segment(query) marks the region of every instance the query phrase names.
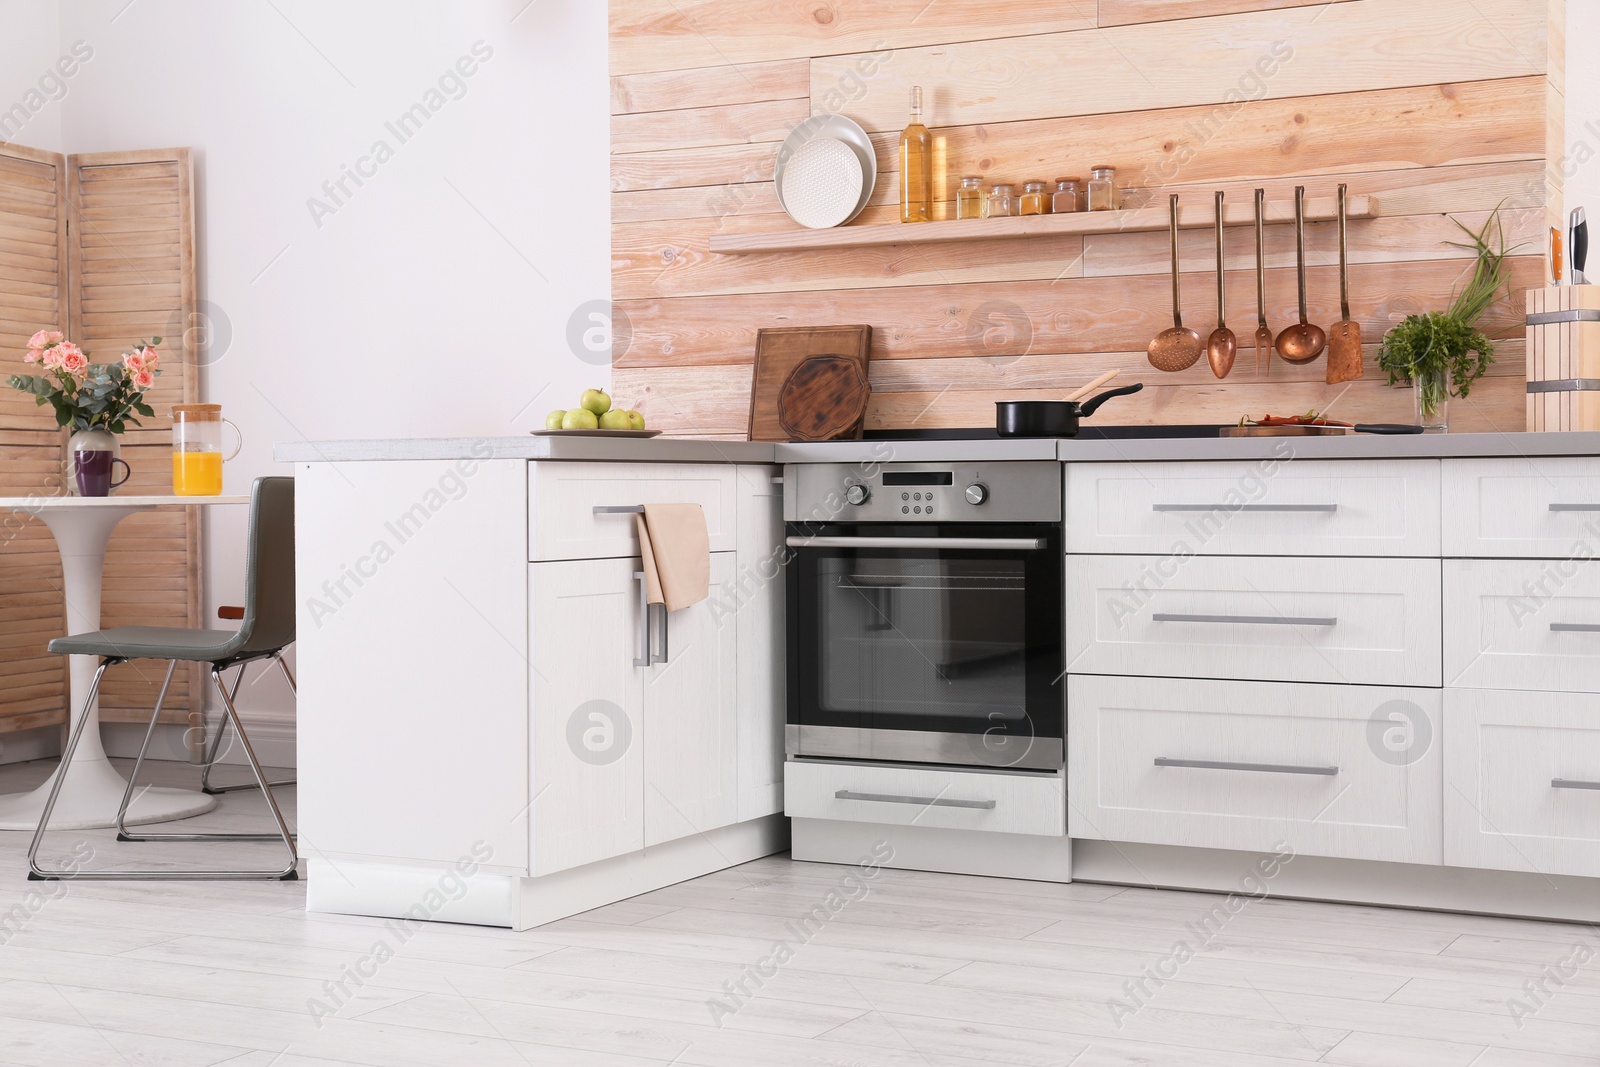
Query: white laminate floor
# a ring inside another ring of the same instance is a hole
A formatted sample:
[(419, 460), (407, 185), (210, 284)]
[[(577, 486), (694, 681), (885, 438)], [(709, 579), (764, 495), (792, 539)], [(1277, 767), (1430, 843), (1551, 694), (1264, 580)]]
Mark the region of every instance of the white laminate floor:
[[(1600, 1063), (1600, 931), (1587, 927), (1283, 901), (1251, 901), (1194, 957), (1177, 961), (1175, 944), (1200, 945), (1193, 925), (1219, 898), (1194, 894), (883, 871), (865, 892), (808, 929), (798, 924), (816, 906), (843, 900), (850, 869), (768, 858), (525, 933), (433, 923), (404, 942), (379, 920), (304, 913), (304, 883), (64, 883), (20, 922), (3, 914), (45, 886), (24, 881), (27, 834), (0, 832), (0, 1065), (313, 1067), (342, 1063), (392, 1067), (563, 1065), (567, 1067), (976, 1067), (981, 1064), (1249, 1067), (1312, 1063), (1393, 1067), (1575, 1067)], [(57, 854), (90, 844), (95, 867), (200, 848), (207, 860), (272, 861), (271, 845), (117, 845), (109, 831), (55, 835)], [(236, 792), (205, 824), (266, 828), (261, 798)], [(0, 768), (0, 792), (36, 785), (47, 765)], [(163, 785), (193, 781), (193, 769), (166, 764), (157, 770)]]

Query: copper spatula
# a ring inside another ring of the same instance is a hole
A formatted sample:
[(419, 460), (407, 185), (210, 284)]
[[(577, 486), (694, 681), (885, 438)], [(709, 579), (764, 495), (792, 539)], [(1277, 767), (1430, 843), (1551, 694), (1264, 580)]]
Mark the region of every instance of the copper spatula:
[(1348, 265), (1346, 208), (1347, 186), (1342, 183), (1338, 188), (1338, 231), (1339, 239), (1341, 320), (1330, 327), (1325, 381), (1328, 385), (1361, 378), (1364, 372), (1361, 328), (1359, 323), (1351, 319), (1348, 303)]

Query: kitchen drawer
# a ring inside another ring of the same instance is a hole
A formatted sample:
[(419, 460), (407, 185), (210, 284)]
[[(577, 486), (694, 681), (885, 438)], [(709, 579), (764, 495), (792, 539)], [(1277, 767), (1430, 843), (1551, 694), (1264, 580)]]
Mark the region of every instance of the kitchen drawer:
[(1444, 560), (1444, 680), (1447, 685), (1468, 688), (1600, 692), (1600, 561), (1553, 560)]
[(1445, 722), (1444, 862), (1453, 866), (1600, 877), (1600, 717), (1593, 694), (1524, 694), (1475, 690), (1444, 690)]
[(1441, 863), (1441, 756), (1438, 734), (1440, 690), (1074, 676), (1069, 679), (1069, 831), (1070, 837), (1267, 852), (1284, 841), (1299, 854), (1431, 864)]
[(1600, 555), (1600, 459), (1581, 457), (1450, 460), (1443, 461), (1444, 555), (1455, 557), (1538, 557), (1567, 558)]
[(1065, 834), (1065, 795), (1060, 775), (1026, 775), (830, 762), (790, 761), (784, 765), (784, 814), (795, 817), (1061, 837)]
[(529, 463), (529, 561), (545, 561), (636, 556), (640, 553), (634, 518), (628, 514), (594, 512), (596, 507), (628, 507), (651, 503), (697, 503), (705, 512), (712, 552), (736, 549), (736, 470), (731, 465), (590, 463), (545, 461)]
[(1132, 553), (1165, 555), (1438, 556), (1440, 543), (1440, 478), (1438, 461), (1342, 461), (1292, 460), (1292, 444), (1285, 438), (1281, 457), (1255, 462), (1198, 462), (1066, 464), (1066, 545), (1068, 553)]
[(1344, 558), (1075, 556), (1067, 557), (1067, 669), (1073, 673), (1439, 686), (1440, 682), (1440, 561), (1432, 560)]

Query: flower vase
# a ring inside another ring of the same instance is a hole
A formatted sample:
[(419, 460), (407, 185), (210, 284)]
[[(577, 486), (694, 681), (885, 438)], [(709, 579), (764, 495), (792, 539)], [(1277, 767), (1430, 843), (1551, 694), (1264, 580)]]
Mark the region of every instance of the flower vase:
[(1412, 378), (1416, 423), (1424, 433), (1443, 433), (1448, 431), (1448, 408), (1450, 397), (1450, 378), (1448, 370), (1442, 369), (1418, 374)]
[[(128, 480), (131, 470), (120, 457), (120, 442), (117, 435), (102, 427), (93, 427), (73, 433), (67, 442), (64, 476), (72, 496), (105, 497)], [(115, 477), (118, 464), (123, 469), (120, 479)]]

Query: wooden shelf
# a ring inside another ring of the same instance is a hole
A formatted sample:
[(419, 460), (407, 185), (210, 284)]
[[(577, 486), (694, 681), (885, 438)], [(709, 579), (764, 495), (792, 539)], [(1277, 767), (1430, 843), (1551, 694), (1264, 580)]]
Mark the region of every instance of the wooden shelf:
[[(864, 247), (903, 244), (923, 244), (1067, 235), (1089, 235), (1166, 230), (1169, 226), (1169, 210), (1165, 205), (1128, 210), (973, 220), (950, 220), (926, 223), (849, 225), (828, 229), (797, 229), (760, 233), (711, 235), (710, 252), (733, 255), (767, 252)], [(1211, 196), (1203, 196), (1188, 204), (1180, 204), (1179, 227), (1185, 229), (1212, 227), (1216, 218)], [(1325, 222), (1338, 218), (1335, 198), (1306, 199), (1305, 209), (1307, 222)], [(1346, 215), (1351, 220), (1370, 219), (1380, 215), (1377, 199), (1370, 196), (1349, 196)], [(1226, 204), (1224, 226), (1254, 225), (1254, 201)], [(1276, 224), (1294, 222), (1293, 202), (1280, 201), (1267, 203), (1266, 222)]]

